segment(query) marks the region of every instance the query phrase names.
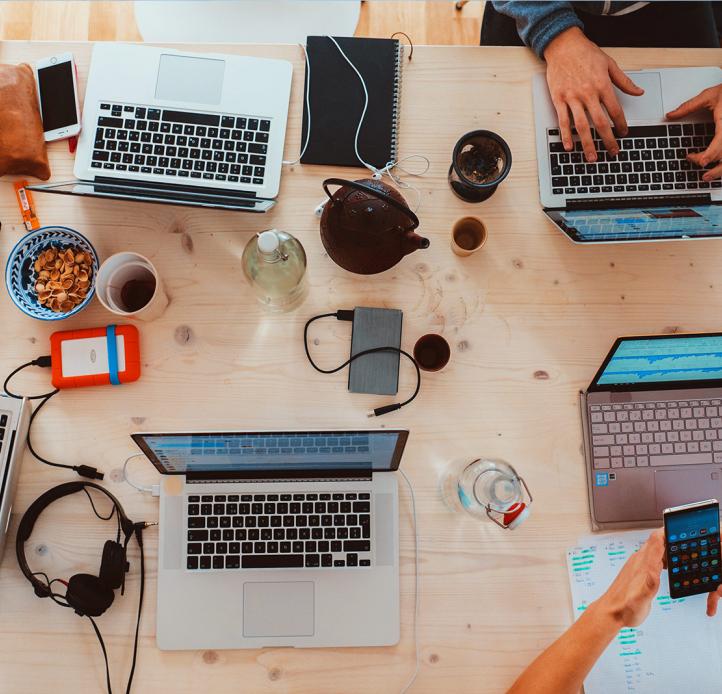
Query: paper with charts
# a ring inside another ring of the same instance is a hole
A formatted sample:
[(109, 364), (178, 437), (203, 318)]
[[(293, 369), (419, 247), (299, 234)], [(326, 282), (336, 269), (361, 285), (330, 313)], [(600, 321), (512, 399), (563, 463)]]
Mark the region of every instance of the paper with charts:
[[(722, 690), (722, 613), (715, 618), (706, 617), (706, 594), (673, 600), (669, 596), (667, 573), (665, 569), (662, 573), (660, 588), (648, 617), (643, 624), (635, 628), (624, 628), (606, 650), (585, 681), (585, 694), (662, 694), (684, 692), (699, 694), (719, 694)], [(582, 537), (578, 545), (567, 552), (567, 557), (575, 620), (581, 615), (586, 607), (606, 590), (628, 557), (644, 543), (650, 530)]]

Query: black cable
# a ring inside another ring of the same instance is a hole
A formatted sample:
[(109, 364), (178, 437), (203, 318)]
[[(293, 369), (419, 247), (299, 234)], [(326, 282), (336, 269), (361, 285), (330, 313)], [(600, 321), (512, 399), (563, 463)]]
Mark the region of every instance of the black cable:
[(126, 690), (126, 694), (130, 694), (136, 663), (138, 644), (139, 630), (144, 594), (145, 573), (144, 562), (144, 549), (142, 537), (142, 531), (146, 523), (137, 523), (135, 526), (135, 534), (140, 550), (140, 588), (138, 610), (133, 651), (132, 663)]
[(397, 410), (411, 403), (417, 396), (420, 390), (421, 382), (421, 375), (419, 366), (413, 356), (401, 348), (388, 346), (367, 349), (350, 356), (350, 358), (337, 367), (330, 369), (323, 369), (316, 364), (311, 356), (308, 343), (308, 331), (311, 324), (317, 320), (329, 317), (335, 317), (339, 320), (346, 321), (353, 321), (354, 310), (340, 310), (336, 312), (318, 315), (309, 319), (304, 326), (304, 347), (307, 358), (312, 367), (320, 373), (329, 374), (336, 373), (349, 365), (358, 358), (370, 354), (385, 352), (389, 352), (401, 354), (408, 358), (415, 367), (417, 379), (415, 388), (411, 396), (402, 402), (376, 408), (367, 416), (380, 416), (389, 412)]
[(51, 461), (39, 455), (32, 445), (31, 436), (32, 424), (42, 408), (51, 398), (59, 392), (57, 388), (47, 393), (29, 396), (23, 396), (9, 390), (9, 381), (20, 371), (30, 366), (51, 367), (51, 356), (42, 356), (15, 369), (8, 375), (3, 384), (3, 390), (8, 396), (17, 399), (25, 397), (29, 400), (41, 400), (40, 404), (33, 410), (29, 420), (27, 436), (27, 445), (30, 452), (39, 462), (55, 467), (73, 470), (81, 476), (93, 479), (103, 479), (104, 475), (94, 467), (85, 465), (76, 465), (63, 464)]
[(112, 694), (112, 690), (110, 678), (108, 658), (106, 648), (101, 634), (94, 620), (90, 615), (86, 615), (91, 622), (101, 646), (104, 658), (106, 671), (106, 678), (107, 690), (108, 694)]
[(88, 491), (88, 489), (84, 487), (83, 490), (88, 498), (90, 502), (93, 511), (96, 516), (97, 517), (102, 520), (110, 520), (113, 516), (116, 511), (116, 508), (114, 504), (110, 513), (106, 516), (101, 515), (97, 510), (95, 506), (94, 502)]
[(42, 399), (53, 395), (58, 392), (57, 389), (51, 392), (43, 394), (28, 396), (24, 396), (11, 392), (8, 387), (10, 380), (20, 371), (30, 366), (35, 366), (48, 367), (51, 365), (50, 356), (44, 356), (19, 366), (8, 375), (4, 382), (3, 387), (4, 392), (10, 397), (17, 399), (21, 399), (25, 397), (30, 400)]

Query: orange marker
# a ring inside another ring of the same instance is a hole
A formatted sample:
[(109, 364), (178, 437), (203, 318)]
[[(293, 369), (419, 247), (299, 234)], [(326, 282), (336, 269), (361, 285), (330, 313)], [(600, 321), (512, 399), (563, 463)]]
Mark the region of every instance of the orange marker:
[(35, 213), (34, 202), (31, 192), (26, 187), (29, 183), (24, 180), (14, 182), (14, 188), (25, 226), (28, 231), (32, 231), (38, 229), (41, 225)]

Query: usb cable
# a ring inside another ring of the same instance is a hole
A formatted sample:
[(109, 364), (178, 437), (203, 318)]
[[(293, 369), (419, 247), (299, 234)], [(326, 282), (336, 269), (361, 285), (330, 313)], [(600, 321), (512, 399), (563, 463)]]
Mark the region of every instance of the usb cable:
[(418, 395), (421, 383), (421, 375), (419, 367), (413, 356), (401, 348), (389, 346), (367, 349), (352, 355), (349, 359), (337, 367), (330, 369), (323, 369), (316, 364), (310, 354), (308, 340), (308, 331), (311, 324), (315, 321), (323, 318), (334, 317), (340, 321), (352, 322), (354, 318), (354, 310), (341, 310), (332, 313), (320, 314), (309, 319), (304, 326), (304, 348), (308, 361), (316, 371), (326, 374), (336, 373), (349, 365), (356, 359), (369, 354), (388, 352), (399, 353), (408, 358), (415, 367), (417, 379), (415, 388), (411, 396), (404, 401), (376, 408), (367, 413), (368, 418), (377, 417), (398, 410), (412, 402)]
[(14, 376), (22, 370), (28, 367), (35, 366), (46, 368), (51, 367), (51, 357), (47, 355), (28, 362), (14, 369), (6, 378), (3, 385), (3, 390), (7, 396), (17, 399), (42, 400), (31, 414), (28, 427), (27, 440), (28, 449), (35, 459), (46, 465), (73, 470), (79, 475), (86, 478), (102, 480), (105, 475), (94, 467), (86, 465), (75, 465), (63, 464), (51, 461), (38, 454), (32, 445), (31, 436), (32, 424), (42, 408), (51, 398), (59, 392), (57, 388), (44, 394), (25, 396), (10, 391), (9, 383)]

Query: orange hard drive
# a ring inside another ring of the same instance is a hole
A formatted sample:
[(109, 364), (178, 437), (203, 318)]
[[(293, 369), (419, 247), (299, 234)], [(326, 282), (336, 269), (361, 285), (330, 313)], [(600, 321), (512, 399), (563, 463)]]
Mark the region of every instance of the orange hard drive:
[(127, 383), (137, 380), (140, 376), (139, 332), (134, 325), (108, 326), (100, 328), (56, 332), (51, 335), (52, 384), (57, 388), (69, 388)]

